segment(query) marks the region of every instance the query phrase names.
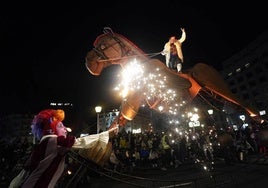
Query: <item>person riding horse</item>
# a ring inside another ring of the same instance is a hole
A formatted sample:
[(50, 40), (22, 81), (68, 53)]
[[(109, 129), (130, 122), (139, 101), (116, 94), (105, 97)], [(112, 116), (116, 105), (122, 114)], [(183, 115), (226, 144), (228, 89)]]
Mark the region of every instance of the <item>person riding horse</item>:
[(181, 39), (176, 39), (176, 36), (172, 36), (170, 37), (168, 42), (166, 44), (165, 42), (164, 48), (161, 54), (164, 55), (165, 55), (166, 61), (166, 66), (170, 68), (172, 70), (176, 70), (179, 72), (180, 72), (182, 68), (182, 64), (184, 61), (184, 59), (182, 51), (182, 44), (186, 39), (186, 33), (184, 28), (181, 28), (182, 34), (180, 38)]

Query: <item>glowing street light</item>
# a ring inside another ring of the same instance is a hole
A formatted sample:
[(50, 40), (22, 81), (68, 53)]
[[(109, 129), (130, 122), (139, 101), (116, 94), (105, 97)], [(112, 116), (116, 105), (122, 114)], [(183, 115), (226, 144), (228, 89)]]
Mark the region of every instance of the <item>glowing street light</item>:
[(95, 110), (97, 114), (97, 133), (99, 133), (100, 127), (99, 119), (99, 115), (102, 109), (102, 107), (101, 106), (97, 106), (96, 105)]
[(209, 115), (212, 115), (213, 114), (213, 110), (211, 109), (209, 109), (208, 112)]
[(244, 123), (245, 119), (245, 115), (240, 115), (239, 117)]

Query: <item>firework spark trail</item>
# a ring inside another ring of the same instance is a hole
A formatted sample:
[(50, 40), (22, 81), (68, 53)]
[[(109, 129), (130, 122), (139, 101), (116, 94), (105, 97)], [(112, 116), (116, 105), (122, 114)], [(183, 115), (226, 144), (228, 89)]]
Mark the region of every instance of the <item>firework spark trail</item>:
[(171, 114), (177, 114), (179, 110), (185, 103), (183, 100), (180, 104), (174, 101), (179, 101), (177, 92), (172, 88), (168, 88), (168, 80), (166, 76), (161, 74), (158, 68), (151, 70), (145, 70), (144, 66), (135, 59), (127, 64), (123, 69), (121, 73), (118, 77), (121, 82), (115, 87), (121, 97), (126, 98), (129, 92), (141, 92), (145, 97), (144, 105), (147, 103), (149, 106), (156, 103), (157, 100), (157, 106), (153, 108), (158, 110), (163, 111), (167, 112)]

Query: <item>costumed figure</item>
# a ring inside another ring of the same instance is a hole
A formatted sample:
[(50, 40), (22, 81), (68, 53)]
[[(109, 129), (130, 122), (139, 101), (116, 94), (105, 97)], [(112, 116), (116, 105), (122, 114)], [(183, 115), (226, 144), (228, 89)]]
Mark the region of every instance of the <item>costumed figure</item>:
[(179, 72), (180, 72), (182, 68), (182, 64), (184, 61), (182, 50), (182, 43), (185, 41), (186, 37), (186, 33), (184, 28), (181, 28), (182, 34), (180, 38), (181, 39), (176, 39), (176, 37), (175, 36), (171, 36), (169, 39), (169, 40), (164, 46), (164, 48), (161, 54), (164, 55), (165, 55), (166, 61), (166, 66), (170, 68), (172, 70), (176, 70)]
[[(116, 128), (108, 131), (103, 132), (99, 134), (91, 135), (79, 138), (75, 138), (75, 137), (71, 135), (67, 135), (67, 129), (62, 122), (64, 120), (65, 114), (63, 110), (46, 109), (42, 111), (37, 115), (33, 119), (31, 128), (35, 139), (39, 141), (34, 147), (30, 157), (25, 163), (23, 167), (23, 171), (26, 171), (27, 177), (20, 186), (23, 188), (43, 188), (54, 187), (61, 176), (64, 170), (65, 164), (65, 158), (68, 151), (72, 148), (76, 149), (96, 147), (97, 144), (99, 148), (105, 148), (108, 142), (110, 136), (112, 132), (116, 130)], [(14, 187), (16, 176), (10, 184), (9, 188)]]

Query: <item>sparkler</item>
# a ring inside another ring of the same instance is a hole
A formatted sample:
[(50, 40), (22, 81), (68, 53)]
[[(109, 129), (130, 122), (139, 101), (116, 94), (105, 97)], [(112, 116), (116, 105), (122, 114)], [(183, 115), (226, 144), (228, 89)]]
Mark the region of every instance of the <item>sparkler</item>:
[[(160, 112), (166, 112), (172, 114), (178, 114), (180, 108), (185, 105), (185, 101), (180, 100), (176, 90), (167, 86), (169, 81), (166, 76), (160, 73), (159, 68), (157, 68), (150, 70), (145, 70), (144, 65), (135, 59), (124, 66), (120, 75), (118, 76), (120, 83), (115, 87), (121, 97), (126, 98), (129, 92), (136, 92), (139, 90), (144, 96), (144, 106), (147, 104), (149, 107), (159, 111)], [(181, 101), (181, 103), (177, 103), (176, 101)]]

